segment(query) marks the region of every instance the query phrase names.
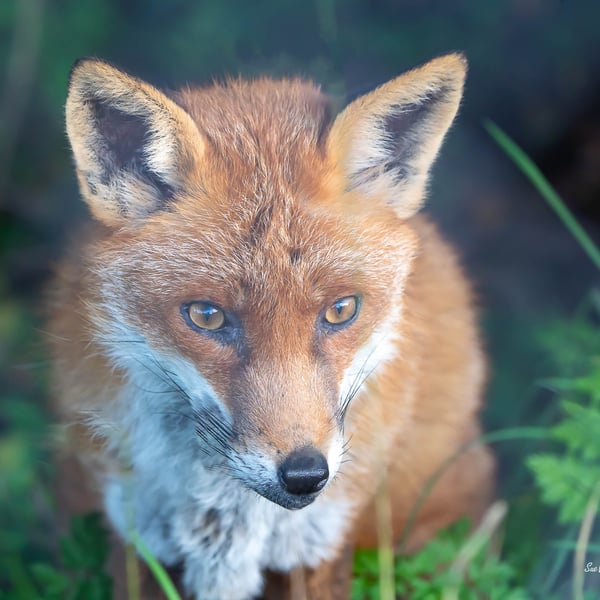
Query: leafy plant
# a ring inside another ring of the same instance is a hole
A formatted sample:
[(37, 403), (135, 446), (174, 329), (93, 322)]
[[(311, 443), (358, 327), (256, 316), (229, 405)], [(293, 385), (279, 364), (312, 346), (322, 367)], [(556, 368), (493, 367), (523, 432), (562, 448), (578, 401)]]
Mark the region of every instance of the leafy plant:
[[(515, 572), (510, 566), (491, 551), (489, 539), (482, 543), (474, 556), (470, 556), (464, 570), (456, 568), (457, 557), (460, 557), (469, 538), (469, 523), (465, 519), (448, 528), (431, 541), (418, 553), (410, 556), (397, 556), (394, 567), (395, 593), (398, 598), (417, 600), (435, 600), (453, 597), (459, 600), (497, 599), (508, 600), (526, 600), (528, 597), (522, 589), (514, 586)], [(379, 554), (377, 550), (362, 550), (355, 554), (352, 600), (380, 600), (379, 565)], [(454, 596), (448, 596), (454, 590), (458, 590)]]
[[(585, 364), (580, 366), (581, 374), (547, 381), (548, 385), (559, 393), (562, 420), (551, 429), (551, 437), (559, 444), (559, 453), (540, 453), (529, 458), (528, 463), (535, 475), (545, 502), (558, 507), (560, 521), (564, 523), (579, 522), (583, 517), (590, 498), (600, 484), (600, 386), (600, 332), (590, 321), (583, 331), (590, 331), (591, 346), (575, 352), (574, 357)], [(486, 122), (486, 129), (532, 182), (569, 230), (600, 272), (600, 250), (577, 221), (559, 196), (529, 157), (500, 129), (493, 122)], [(562, 357), (563, 352), (560, 345), (548, 346), (554, 353)]]
[(35, 562), (28, 568), (31, 575), (30, 581), (0, 595), (1, 600), (111, 600), (112, 579), (103, 571), (109, 552), (108, 534), (102, 525), (100, 513), (92, 513), (87, 515), (74, 517), (71, 524), (70, 535), (59, 539), (59, 565), (55, 566), (45, 562)]
[(579, 522), (584, 516), (587, 504), (600, 480), (600, 352), (592, 361), (592, 372), (579, 378), (559, 380), (552, 382), (561, 395), (562, 420), (551, 429), (551, 435), (558, 445), (558, 451), (537, 454), (529, 458), (528, 464), (534, 473), (545, 502), (558, 508), (560, 522), (565, 523)]

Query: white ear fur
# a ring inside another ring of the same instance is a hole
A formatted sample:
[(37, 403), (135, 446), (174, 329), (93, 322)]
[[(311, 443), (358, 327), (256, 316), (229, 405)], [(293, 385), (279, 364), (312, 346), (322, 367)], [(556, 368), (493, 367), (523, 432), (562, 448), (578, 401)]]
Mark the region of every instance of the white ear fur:
[(158, 209), (183, 186), (186, 177), (203, 154), (204, 142), (192, 118), (180, 107), (153, 87), (124, 73), (104, 62), (94, 59), (84, 59), (77, 62), (72, 70), (66, 107), (66, 125), (74, 156), (81, 192), (96, 217), (110, 225), (121, 223), (126, 219), (142, 217)]
[(402, 219), (413, 215), (423, 203), (428, 173), (445, 135), (455, 116), (460, 102), (466, 71), (466, 59), (460, 54), (451, 54), (431, 61), (420, 68), (410, 71), (352, 102), (335, 120), (328, 138), (328, 151), (346, 179), (347, 189), (359, 191), (369, 202), (378, 199), (391, 205)]

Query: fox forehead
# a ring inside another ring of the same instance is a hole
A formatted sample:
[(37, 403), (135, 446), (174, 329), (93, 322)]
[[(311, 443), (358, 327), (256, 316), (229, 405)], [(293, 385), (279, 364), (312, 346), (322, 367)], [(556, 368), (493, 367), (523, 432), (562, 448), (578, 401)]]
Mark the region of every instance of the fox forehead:
[(215, 192), (243, 193), (248, 197), (273, 191), (276, 197), (287, 193), (314, 192), (313, 185), (318, 184), (324, 165), (326, 134), (329, 130), (331, 119), (330, 101), (314, 84), (298, 80), (286, 80), (276, 81), (264, 78), (255, 81), (231, 80), (225, 84), (204, 88), (183, 89), (174, 97), (194, 120), (204, 138), (208, 140), (206, 161), (211, 165), (201, 171), (202, 183)]
[(97, 258), (105, 278), (125, 288), (122, 292), (135, 295), (137, 289), (146, 293), (152, 288), (154, 293), (168, 292), (174, 300), (208, 300), (233, 310), (245, 306), (262, 307), (266, 310), (291, 303), (306, 311), (343, 295), (368, 292), (389, 287), (398, 265), (389, 261), (390, 255), (410, 260), (413, 240), (410, 236), (386, 236), (385, 224), (361, 224), (324, 211), (297, 207), (290, 203), (275, 205), (256, 199), (251, 208), (240, 208), (237, 214), (230, 208), (251, 203), (244, 199), (223, 202), (229, 206), (207, 211), (202, 199), (186, 199), (172, 211), (153, 215), (138, 229), (118, 233), (102, 246)]
[[(342, 183), (336, 179), (324, 146), (325, 135), (330, 126), (329, 99), (312, 83), (299, 80), (282, 80), (261, 79), (253, 81), (231, 80), (225, 85), (183, 90), (176, 98), (194, 120), (207, 143), (203, 161), (191, 175), (188, 187), (192, 192), (187, 199), (179, 202), (179, 213), (192, 223), (200, 217), (213, 234), (222, 239), (228, 265), (222, 270), (230, 279), (235, 268), (241, 273), (237, 280), (245, 292), (260, 291), (261, 284), (273, 273), (273, 284), (280, 282), (285, 290), (294, 281), (305, 279), (309, 269), (327, 267), (323, 249), (328, 246), (335, 251), (339, 276), (343, 276), (343, 264), (350, 264), (348, 243), (336, 243), (333, 235), (342, 225), (327, 211), (319, 211), (319, 204), (340, 195)], [(316, 248), (321, 256), (317, 262), (311, 250)], [(313, 287), (318, 288), (318, 282), (312, 277)]]

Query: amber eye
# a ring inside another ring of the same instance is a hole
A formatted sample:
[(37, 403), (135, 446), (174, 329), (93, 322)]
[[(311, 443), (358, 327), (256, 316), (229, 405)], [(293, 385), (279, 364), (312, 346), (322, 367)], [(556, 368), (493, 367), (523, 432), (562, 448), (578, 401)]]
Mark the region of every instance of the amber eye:
[(336, 301), (324, 314), (324, 318), (327, 323), (333, 325), (340, 325), (346, 323), (355, 317), (358, 311), (358, 300), (356, 296), (347, 296)]
[(192, 302), (187, 307), (186, 311), (191, 322), (197, 327), (203, 330), (214, 331), (222, 328), (225, 323), (225, 315), (222, 309), (212, 304), (205, 302)]

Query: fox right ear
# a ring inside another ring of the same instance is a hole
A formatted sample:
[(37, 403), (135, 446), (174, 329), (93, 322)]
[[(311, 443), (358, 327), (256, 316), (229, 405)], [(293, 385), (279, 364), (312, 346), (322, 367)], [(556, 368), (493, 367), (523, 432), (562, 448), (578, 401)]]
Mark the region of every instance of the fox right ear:
[(182, 188), (188, 175), (199, 161), (205, 148), (203, 139), (190, 115), (159, 91), (148, 84), (130, 76), (102, 61), (94, 59), (84, 59), (77, 62), (72, 69), (66, 106), (66, 119), (67, 131), (74, 155), (81, 192), (95, 216), (106, 224), (114, 226), (133, 218), (141, 218), (159, 209)]
[(429, 170), (459, 106), (466, 72), (466, 59), (460, 54), (451, 54), (431, 61), (420, 68), (410, 71), (352, 102), (335, 120), (328, 138), (328, 150), (346, 182), (346, 189), (359, 191), (361, 199), (372, 205), (383, 202), (391, 206), (399, 217), (407, 218), (413, 215), (422, 205)]

